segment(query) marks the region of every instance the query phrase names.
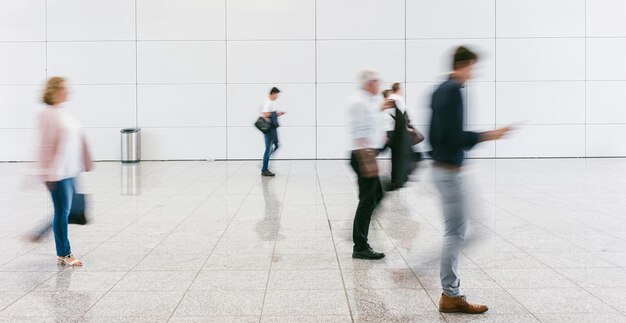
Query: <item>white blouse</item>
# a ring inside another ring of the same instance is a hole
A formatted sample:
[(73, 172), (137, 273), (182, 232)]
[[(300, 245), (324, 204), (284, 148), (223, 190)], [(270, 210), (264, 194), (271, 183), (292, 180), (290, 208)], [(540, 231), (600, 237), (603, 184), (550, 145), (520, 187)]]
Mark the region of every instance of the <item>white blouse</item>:
[(57, 167), (55, 177), (60, 180), (69, 178), (73, 178), (79, 175), (85, 169), (83, 153), (83, 130), (81, 125), (77, 118), (69, 111), (63, 107), (54, 109), (59, 113), (60, 126), (62, 127), (63, 137), (62, 137), (57, 157), (58, 159), (56, 165)]

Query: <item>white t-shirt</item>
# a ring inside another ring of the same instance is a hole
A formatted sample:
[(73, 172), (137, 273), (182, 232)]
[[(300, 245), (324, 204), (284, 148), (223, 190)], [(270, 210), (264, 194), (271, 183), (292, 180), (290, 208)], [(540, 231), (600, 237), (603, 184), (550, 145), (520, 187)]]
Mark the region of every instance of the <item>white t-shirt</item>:
[(276, 101), (268, 98), (265, 98), (261, 107), (261, 111), (262, 115), (264, 113), (273, 112), (277, 111), (275, 104)]
[[(395, 108), (393, 108), (384, 110), (385, 130), (388, 131), (393, 131), (395, 128)], [(396, 105), (400, 111), (404, 113), (406, 111), (405, 102), (403, 97), (397, 94), (390, 94), (387, 99), (394, 100)]]
[[(374, 95), (362, 89), (350, 97), (348, 112), (351, 135), (353, 140), (352, 147), (353, 150), (364, 148), (369, 148), (380, 149), (384, 146), (386, 139), (386, 134), (383, 125), (383, 117), (381, 113), (382, 96), (378, 95)], [(366, 147), (359, 146), (358, 140), (366, 140)]]
[(56, 172), (57, 178), (62, 179), (73, 178), (77, 176), (84, 170), (83, 141), (83, 132), (81, 124), (73, 114), (65, 108), (62, 107), (57, 109), (57, 113), (59, 113), (59, 118), (63, 132), (63, 137), (59, 147), (57, 167)]

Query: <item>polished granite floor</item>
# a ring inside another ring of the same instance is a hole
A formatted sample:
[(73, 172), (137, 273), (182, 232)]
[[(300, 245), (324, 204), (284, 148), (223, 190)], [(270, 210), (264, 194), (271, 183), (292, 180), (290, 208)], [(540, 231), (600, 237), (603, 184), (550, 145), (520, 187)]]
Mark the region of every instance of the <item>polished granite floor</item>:
[(74, 253), (86, 262), (83, 268), (61, 268), (56, 265), (52, 237), (39, 245), (24, 241), (24, 236), (50, 218), (51, 206), (46, 192), (30, 178), (30, 164), (0, 164), (0, 322), (6, 322), (388, 322), (626, 322), (626, 234), (626, 159), (560, 159), (556, 160), (474, 160), (469, 163), (466, 174), (473, 216), (469, 244), (460, 261), (463, 292), (472, 300), (490, 305), (490, 312), (477, 316), (439, 314), (436, 305), (439, 295), (438, 263), (442, 224), (439, 207), (426, 162), (406, 189), (388, 194), (373, 220), (370, 233), (372, 246), (388, 255), (381, 261), (352, 260), (351, 255), (351, 224), (357, 201), (355, 177), (345, 161), (277, 161), (272, 163), (277, 178), (260, 178), (258, 162), (144, 162), (135, 166), (123, 166), (118, 163), (98, 163), (96, 171), (82, 178), (81, 188), (90, 194), (92, 222), (86, 226), (70, 226), (70, 237)]

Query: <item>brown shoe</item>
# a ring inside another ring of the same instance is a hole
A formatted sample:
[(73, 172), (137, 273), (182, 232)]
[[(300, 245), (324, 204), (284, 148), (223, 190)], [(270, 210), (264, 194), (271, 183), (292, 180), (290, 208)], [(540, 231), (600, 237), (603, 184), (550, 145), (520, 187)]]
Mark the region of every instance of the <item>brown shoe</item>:
[(484, 305), (474, 304), (467, 302), (464, 295), (452, 297), (442, 294), (439, 304), (439, 311), (445, 313), (456, 313), (475, 314), (479, 314), (488, 311), (488, 307)]

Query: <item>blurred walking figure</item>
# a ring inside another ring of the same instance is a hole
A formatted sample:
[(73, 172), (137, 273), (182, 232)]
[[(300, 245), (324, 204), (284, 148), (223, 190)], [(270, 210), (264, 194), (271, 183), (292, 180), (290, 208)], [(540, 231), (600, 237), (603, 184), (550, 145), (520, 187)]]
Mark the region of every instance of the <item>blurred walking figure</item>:
[(395, 126), (395, 118), (396, 106), (402, 113), (406, 113), (406, 106), (404, 98), (402, 96), (402, 91), (400, 83), (393, 83), (391, 89), (384, 91), (388, 91), (388, 95), (385, 98), (393, 101), (394, 105), (391, 105), (385, 108), (384, 121), (385, 119), (385, 130), (389, 134), (394, 132)]
[[(71, 266), (82, 266), (82, 262), (72, 255), (68, 234), (68, 219), (75, 192), (74, 179), (83, 171), (91, 170), (92, 165), (90, 156), (82, 128), (79, 122), (63, 105), (67, 98), (68, 92), (64, 79), (60, 77), (53, 77), (48, 80), (42, 101), (48, 106), (39, 114), (40, 145), (39, 156), (39, 163), (42, 179), (50, 192), (54, 208), (54, 214), (52, 225), (59, 264)], [(43, 230), (38, 238), (47, 231)]]
[(402, 93), (402, 91), (400, 83), (394, 83), (385, 98), (389, 103), (383, 106), (385, 123), (385, 128), (388, 140), (385, 147), (391, 149), (392, 161), (391, 177), (389, 181), (385, 181), (383, 190), (390, 191), (403, 187), (408, 180), (410, 174), (414, 171), (417, 166), (417, 162), (421, 161), (421, 153), (413, 150), (413, 147), (423, 141), (424, 137), (411, 123)]
[(455, 52), (453, 58), (453, 70), (448, 79), (440, 85), (433, 94), (431, 103), (432, 113), (430, 132), (430, 141), (432, 148), (431, 156), (433, 160), (433, 178), (441, 197), (445, 227), (440, 268), (440, 277), (443, 290), (438, 309), (442, 312), (459, 312), (471, 314), (483, 313), (488, 310), (488, 306), (469, 303), (460, 292), (460, 279), (458, 273), (458, 262), (459, 252), (465, 238), (468, 219), (466, 200), (467, 196), (464, 190), (463, 178), (461, 173), (464, 157), (464, 151), (469, 150), (478, 143), (493, 140), (499, 139), (509, 131), (508, 127), (482, 133), (468, 132), (463, 129), (464, 119), (464, 104), (461, 90), (472, 77), (472, 71), (478, 57), (475, 53), (464, 47), (458, 47)]
[(262, 116), (270, 121), (271, 128), (268, 132), (264, 134), (265, 144), (265, 151), (264, 151), (262, 168), (261, 172), (262, 176), (274, 176), (276, 175), (269, 170), (269, 160), (271, 156), (279, 147), (279, 142), (277, 132), (277, 128), (279, 127), (278, 118), (286, 113), (276, 109), (275, 102), (278, 98), (280, 91), (278, 88), (274, 87), (270, 90), (269, 96), (264, 101), (261, 111)]
[(375, 252), (368, 243), (368, 233), (372, 214), (383, 196), (383, 192), (378, 172), (376, 157), (387, 141), (380, 109), (386, 104), (390, 104), (390, 101), (383, 101), (380, 95), (379, 86), (379, 77), (377, 73), (372, 71), (363, 71), (360, 76), (361, 89), (351, 97), (349, 105), (349, 121), (353, 143), (350, 163), (358, 178), (359, 194), (359, 203), (357, 208), (353, 225), (353, 240), (354, 244), (352, 257), (362, 259), (379, 259), (385, 257), (384, 253)]

